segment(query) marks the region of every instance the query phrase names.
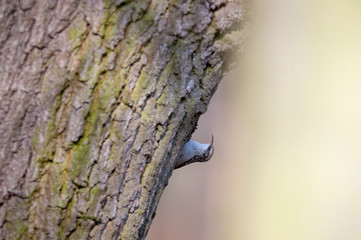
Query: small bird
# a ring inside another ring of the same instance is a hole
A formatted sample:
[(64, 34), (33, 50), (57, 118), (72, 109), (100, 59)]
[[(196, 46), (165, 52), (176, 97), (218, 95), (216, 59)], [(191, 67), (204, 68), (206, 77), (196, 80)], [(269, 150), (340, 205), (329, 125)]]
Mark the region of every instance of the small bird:
[(177, 169), (187, 165), (194, 162), (205, 162), (211, 159), (212, 156), (214, 152), (213, 140), (214, 140), (213, 136), (212, 134), (212, 139), (210, 144), (202, 144), (197, 142), (193, 140), (191, 140), (185, 144), (185, 145), (181, 152), (180, 156), (176, 161), (174, 169)]

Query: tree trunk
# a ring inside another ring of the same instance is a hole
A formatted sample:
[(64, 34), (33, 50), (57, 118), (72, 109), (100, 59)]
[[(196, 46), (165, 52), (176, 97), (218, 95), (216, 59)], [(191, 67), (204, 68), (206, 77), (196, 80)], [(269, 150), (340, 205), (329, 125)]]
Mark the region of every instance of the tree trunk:
[(237, 1), (215, 0), (42, 0), (0, 0), (0, 213), (0, 239), (144, 239), (149, 228), (162, 192), (172, 172), (175, 160), (194, 130), (199, 116), (206, 111), (207, 105), (222, 76), (224, 67), (222, 56), (225, 51), (233, 46), (231, 26), (244, 17)]

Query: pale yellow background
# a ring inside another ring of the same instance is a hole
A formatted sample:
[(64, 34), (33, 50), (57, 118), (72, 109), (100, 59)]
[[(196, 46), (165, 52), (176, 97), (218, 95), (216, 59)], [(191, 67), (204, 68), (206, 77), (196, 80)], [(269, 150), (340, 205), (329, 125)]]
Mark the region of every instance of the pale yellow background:
[(209, 142), (213, 132), (215, 139), (215, 153), (210, 163), (196, 164), (175, 171), (161, 200), (148, 240), (361, 240), (361, 0), (276, 0), (272, 1), (250, 0), (251, 16), (249, 20), (250, 36), (236, 71), (223, 80), (206, 113), (202, 118), (194, 138), (202, 142)]

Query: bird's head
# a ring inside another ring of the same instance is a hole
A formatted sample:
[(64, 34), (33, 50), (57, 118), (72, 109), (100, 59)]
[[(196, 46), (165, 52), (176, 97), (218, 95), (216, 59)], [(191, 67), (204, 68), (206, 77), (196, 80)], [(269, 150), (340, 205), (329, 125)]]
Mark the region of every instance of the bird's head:
[(197, 156), (199, 160), (199, 162), (205, 162), (210, 160), (211, 159), (214, 152), (214, 148), (213, 144), (214, 138), (212, 134), (212, 138), (211, 142), (204, 152), (199, 156)]

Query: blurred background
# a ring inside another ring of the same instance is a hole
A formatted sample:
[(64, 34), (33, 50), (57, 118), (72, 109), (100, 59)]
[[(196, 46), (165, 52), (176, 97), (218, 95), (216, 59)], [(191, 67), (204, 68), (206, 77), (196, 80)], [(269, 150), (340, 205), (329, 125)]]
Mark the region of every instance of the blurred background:
[(361, 0), (276, 0), (272, 1), (248, 0), (250, 7), (249, 27), (250, 33), (246, 46), (240, 57), (238, 67), (222, 81), (206, 113), (200, 118), (198, 130), (192, 138), (203, 143), (210, 142), (212, 133), (215, 138), (215, 154), (210, 162), (201, 164), (196, 163), (175, 171), (162, 197), (147, 240), (314, 240), (361, 240)]

